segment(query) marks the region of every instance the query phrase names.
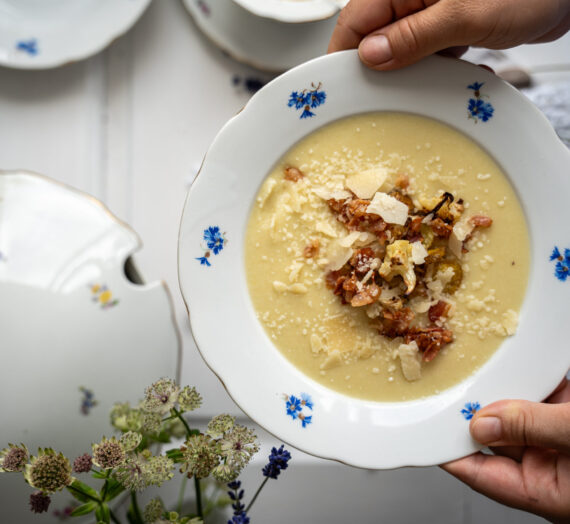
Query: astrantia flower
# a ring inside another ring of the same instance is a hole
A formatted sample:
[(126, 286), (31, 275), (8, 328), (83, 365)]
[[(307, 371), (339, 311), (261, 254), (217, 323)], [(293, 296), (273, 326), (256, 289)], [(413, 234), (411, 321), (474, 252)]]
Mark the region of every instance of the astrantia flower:
[(116, 470), (114, 474), (117, 481), (130, 491), (141, 491), (148, 487), (151, 484), (150, 479), (149, 463), (146, 457), (142, 453), (129, 454), (122, 464), (116, 468)]
[(174, 462), (169, 458), (165, 456), (152, 456), (148, 462), (148, 476), (149, 484), (160, 486), (164, 482), (170, 480), (173, 476)]
[(40, 449), (37, 456), (32, 457), (30, 463), (25, 466), (24, 476), (29, 485), (46, 493), (53, 493), (62, 489), (72, 483), (72, 468), (70, 462), (62, 453), (56, 454), (54, 450), (50, 448)]
[(279, 449), (273, 447), (269, 456), (269, 460), (268, 464), (264, 467), (262, 471), (264, 476), (270, 478), (277, 479), (281, 471), (288, 467), (288, 462), (291, 458), (290, 452), (284, 449), (284, 445), (281, 445)]
[(127, 452), (131, 451), (138, 447), (142, 439), (142, 435), (132, 431), (123, 434), (120, 439), (119, 442), (123, 448), (124, 451)]
[(119, 441), (114, 437), (107, 439), (104, 436), (102, 440), (99, 444), (92, 444), (93, 455), (92, 462), (97, 466), (104, 469), (109, 469), (117, 467), (124, 462), (126, 457), (124, 448)]
[(162, 424), (162, 417), (160, 413), (156, 413), (144, 411), (141, 410), (142, 423), (141, 430), (142, 432), (150, 434), (157, 433), (160, 431)]
[(151, 524), (159, 520), (161, 516), (165, 510), (162, 501), (158, 498), (154, 498), (149, 501), (144, 510), (143, 515), (144, 522)]
[(472, 117), (477, 118), (485, 122), (493, 116), (494, 108), (490, 103), (485, 102), (481, 99), (469, 99), (468, 109)]
[(182, 448), (184, 462), (182, 463), (181, 472), (186, 472), (189, 478), (193, 476), (197, 478), (206, 478), (219, 463), (219, 457), (216, 452), (216, 447), (215, 442), (207, 435), (200, 434), (198, 435), (193, 435), (187, 440)]
[(13, 444), (9, 444), (9, 447), (4, 449), (0, 452), (0, 472), (19, 472), (23, 470), (29, 459), (29, 454), (28, 450), (24, 444), (17, 446)]
[(204, 230), (204, 234), (203, 237), (206, 242), (208, 248), (212, 250), (215, 256), (223, 249), (225, 240), (222, 234), (217, 226), (210, 226), (208, 229)]
[(227, 414), (223, 414), (215, 417), (211, 419), (208, 425), (206, 433), (213, 438), (217, 438), (221, 437), (230, 430), (234, 427), (235, 421), (235, 417), (231, 416)]
[(211, 473), (214, 478), (220, 482), (225, 483), (230, 482), (236, 479), (239, 475), (239, 470), (237, 473), (228, 463), (221, 463), (214, 468)]
[(29, 502), (31, 511), (35, 513), (41, 513), (47, 511), (51, 502), (50, 496), (45, 493), (41, 491), (35, 491), (30, 495)]
[(145, 398), (142, 405), (143, 409), (150, 412), (165, 414), (169, 412), (175, 405), (177, 401), (180, 389), (172, 379), (162, 378), (153, 384), (145, 390)]
[(76, 473), (82, 473), (89, 472), (92, 467), (92, 456), (86, 453), (76, 458), (73, 463), (73, 471)]
[(182, 411), (192, 411), (200, 407), (202, 403), (202, 397), (197, 391), (195, 387), (186, 386), (182, 390), (179, 395), (178, 400), (179, 406)]
[(255, 453), (259, 450), (259, 446), (256, 440), (256, 436), (253, 431), (243, 426), (236, 424), (220, 441), (220, 454), (225, 460), (227, 464), (239, 474), (241, 470), (250, 460)]

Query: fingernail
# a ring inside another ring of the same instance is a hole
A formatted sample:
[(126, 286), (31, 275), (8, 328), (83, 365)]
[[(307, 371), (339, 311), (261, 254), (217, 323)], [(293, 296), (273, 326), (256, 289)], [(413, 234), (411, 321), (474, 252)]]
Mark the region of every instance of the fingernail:
[(474, 439), (481, 443), (492, 443), (500, 440), (502, 433), (502, 424), (500, 419), (496, 417), (489, 416), (477, 418), (473, 423), (471, 429), (471, 433)]
[(389, 61), (393, 58), (392, 52), (388, 38), (383, 35), (376, 35), (365, 38), (361, 43), (359, 47), (359, 53), (362, 60), (368, 64), (379, 65)]

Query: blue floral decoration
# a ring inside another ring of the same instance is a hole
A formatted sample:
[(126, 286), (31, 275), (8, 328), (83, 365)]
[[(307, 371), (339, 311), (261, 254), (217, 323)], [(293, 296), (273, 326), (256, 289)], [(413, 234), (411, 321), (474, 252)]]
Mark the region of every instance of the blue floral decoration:
[(34, 56), (38, 54), (37, 40), (35, 38), (28, 40), (21, 40), (16, 43), (16, 49), (20, 51), (28, 53), (30, 56)]
[(315, 116), (315, 112), (311, 111), (314, 109), (325, 103), (326, 99), (326, 92), (321, 89), (321, 82), (316, 86), (313, 82), (310, 89), (304, 89), (301, 91), (292, 91), (289, 97), (288, 103), (288, 107), (293, 107), (297, 110), (302, 110), (300, 117), (300, 119), (309, 118)]
[(550, 261), (556, 261), (554, 273), (559, 280), (563, 282), (567, 280), (570, 276), (570, 249), (566, 248), (563, 255), (557, 246), (555, 247), (552, 252), (550, 256)]
[(286, 414), (290, 416), (294, 420), (299, 420), (303, 428), (312, 423), (312, 415), (308, 415), (308, 411), (312, 411), (314, 405), (310, 396), (304, 392), (299, 397), (285, 394), (284, 398), (286, 406)]
[(90, 411), (94, 407), (98, 404), (94, 397), (94, 393), (90, 390), (82, 386), (79, 389), (83, 396), (81, 402), (80, 410), (83, 415), (89, 415)]
[(480, 403), (478, 402), (467, 402), (464, 407), (461, 411), (461, 413), (464, 417), (467, 420), (471, 420), (476, 412), (481, 408)]
[(468, 101), (468, 118), (473, 119), (476, 124), (479, 120), (486, 122), (493, 116), (494, 108), (491, 103), (483, 101), (483, 98), (487, 98), (488, 96), (481, 93), (481, 88), (484, 84), (484, 82), (475, 82), (467, 86), (467, 88), (473, 91), (474, 98), (470, 98)]
[(202, 248), (204, 251), (204, 255), (194, 258), (199, 261), (201, 265), (211, 266), (211, 254), (218, 255), (224, 248), (227, 243), (227, 240), (224, 233), (221, 232), (218, 226), (211, 226), (203, 231), (203, 241)]

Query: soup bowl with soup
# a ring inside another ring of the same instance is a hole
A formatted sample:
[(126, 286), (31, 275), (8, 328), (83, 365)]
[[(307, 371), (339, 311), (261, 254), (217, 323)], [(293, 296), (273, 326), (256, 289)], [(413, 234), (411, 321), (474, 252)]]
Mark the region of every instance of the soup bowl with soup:
[(570, 187), (570, 154), (541, 113), (515, 89), (484, 69), (453, 59), (434, 56), (404, 70), (380, 73), (364, 68), (354, 50), (321, 57), (291, 70), (264, 87), (218, 134), (188, 195), (179, 235), (179, 277), (196, 344), (207, 363), (245, 414), (283, 441), (311, 454), (370, 469), (440, 464), (478, 450), (468, 431), (468, 421), (480, 407), (503, 398), (543, 399), (553, 390), (570, 366), (563, 330), (570, 279), (570, 227), (562, 214)]

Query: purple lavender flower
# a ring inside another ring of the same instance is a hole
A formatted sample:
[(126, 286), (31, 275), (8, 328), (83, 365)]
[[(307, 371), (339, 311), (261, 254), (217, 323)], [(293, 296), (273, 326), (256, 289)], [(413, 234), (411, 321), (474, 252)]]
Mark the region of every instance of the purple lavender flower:
[[(241, 487), (241, 481), (235, 480), (227, 484), (228, 488), (232, 491), (228, 491), (228, 495), (232, 501), (232, 507), (234, 511), (234, 515), (232, 520), (228, 521), (228, 524), (244, 523), (247, 524), (249, 521), (245, 510), (245, 506), (242, 502), (244, 495), (244, 491)], [(236, 518), (241, 519), (243, 520), (236, 520)]]
[(30, 495), (29, 502), (31, 511), (35, 513), (40, 513), (45, 512), (48, 510), (51, 500), (51, 499), (48, 495), (41, 491), (35, 491)]
[(291, 458), (290, 452), (284, 449), (284, 445), (281, 445), (279, 449), (273, 447), (269, 456), (269, 460), (268, 464), (264, 467), (262, 471), (264, 476), (270, 478), (277, 479), (281, 471), (288, 468), (288, 462)]

